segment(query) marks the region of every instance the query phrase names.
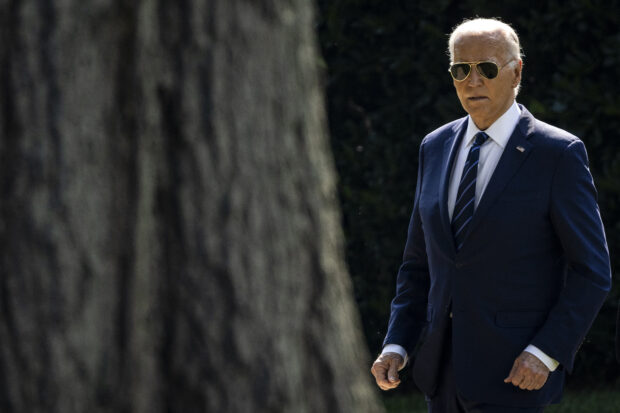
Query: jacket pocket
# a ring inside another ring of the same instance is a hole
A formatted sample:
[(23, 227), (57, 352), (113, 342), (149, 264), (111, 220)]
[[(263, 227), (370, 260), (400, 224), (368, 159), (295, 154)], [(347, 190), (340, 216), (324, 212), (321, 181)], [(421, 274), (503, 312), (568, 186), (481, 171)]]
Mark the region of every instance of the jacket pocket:
[(548, 313), (545, 311), (501, 311), (496, 313), (495, 322), (498, 327), (513, 328), (520, 328), (535, 327), (544, 324)]

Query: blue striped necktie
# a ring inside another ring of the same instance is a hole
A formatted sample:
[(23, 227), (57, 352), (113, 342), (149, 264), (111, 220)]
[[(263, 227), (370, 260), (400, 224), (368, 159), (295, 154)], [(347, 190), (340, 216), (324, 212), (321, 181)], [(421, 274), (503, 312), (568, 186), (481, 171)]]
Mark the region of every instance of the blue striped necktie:
[(454, 208), (452, 217), (452, 229), (455, 241), (457, 252), (461, 249), (464, 240), (467, 235), (470, 223), (474, 213), (475, 205), (475, 194), (477, 173), (479, 160), (480, 148), (487, 140), (489, 137), (485, 132), (480, 132), (475, 135), (473, 144), (469, 151), (458, 188), (457, 197)]

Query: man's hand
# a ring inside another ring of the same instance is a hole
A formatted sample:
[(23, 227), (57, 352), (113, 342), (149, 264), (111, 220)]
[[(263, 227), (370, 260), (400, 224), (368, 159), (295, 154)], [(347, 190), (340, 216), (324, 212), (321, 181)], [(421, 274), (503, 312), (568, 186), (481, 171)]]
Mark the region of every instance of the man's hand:
[(401, 383), (398, 374), (398, 369), (405, 360), (399, 354), (391, 352), (380, 355), (372, 365), (371, 372), (375, 378), (378, 386), (383, 390), (388, 390), (396, 388)]
[(524, 390), (537, 390), (541, 388), (547, 380), (550, 370), (535, 356), (530, 353), (523, 351), (517, 358), (514, 363), (509, 375), (504, 381), (506, 383), (510, 383)]

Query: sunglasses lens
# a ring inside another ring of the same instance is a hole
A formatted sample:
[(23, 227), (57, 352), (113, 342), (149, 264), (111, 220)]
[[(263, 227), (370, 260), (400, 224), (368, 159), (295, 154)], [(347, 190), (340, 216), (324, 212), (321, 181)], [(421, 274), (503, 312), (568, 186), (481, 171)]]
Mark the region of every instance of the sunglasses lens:
[(471, 68), (469, 64), (462, 63), (460, 64), (455, 64), (450, 67), (450, 71), (452, 75), (455, 80), (460, 81), (464, 80), (469, 74)]
[(498, 74), (498, 67), (495, 63), (491, 62), (482, 62), (477, 65), (478, 70), (481, 75), (488, 79), (494, 79)]

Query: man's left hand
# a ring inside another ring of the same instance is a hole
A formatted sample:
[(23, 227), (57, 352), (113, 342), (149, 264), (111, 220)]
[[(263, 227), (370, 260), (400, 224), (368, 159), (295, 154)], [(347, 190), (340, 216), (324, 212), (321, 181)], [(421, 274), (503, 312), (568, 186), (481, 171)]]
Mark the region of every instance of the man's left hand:
[(535, 356), (530, 353), (523, 351), (517, 358), (514, 363), (509, 375), (504, 381), (506, 383), (510, 383), (524, 390), (538, 390), (546, 383), (550, 370)]

